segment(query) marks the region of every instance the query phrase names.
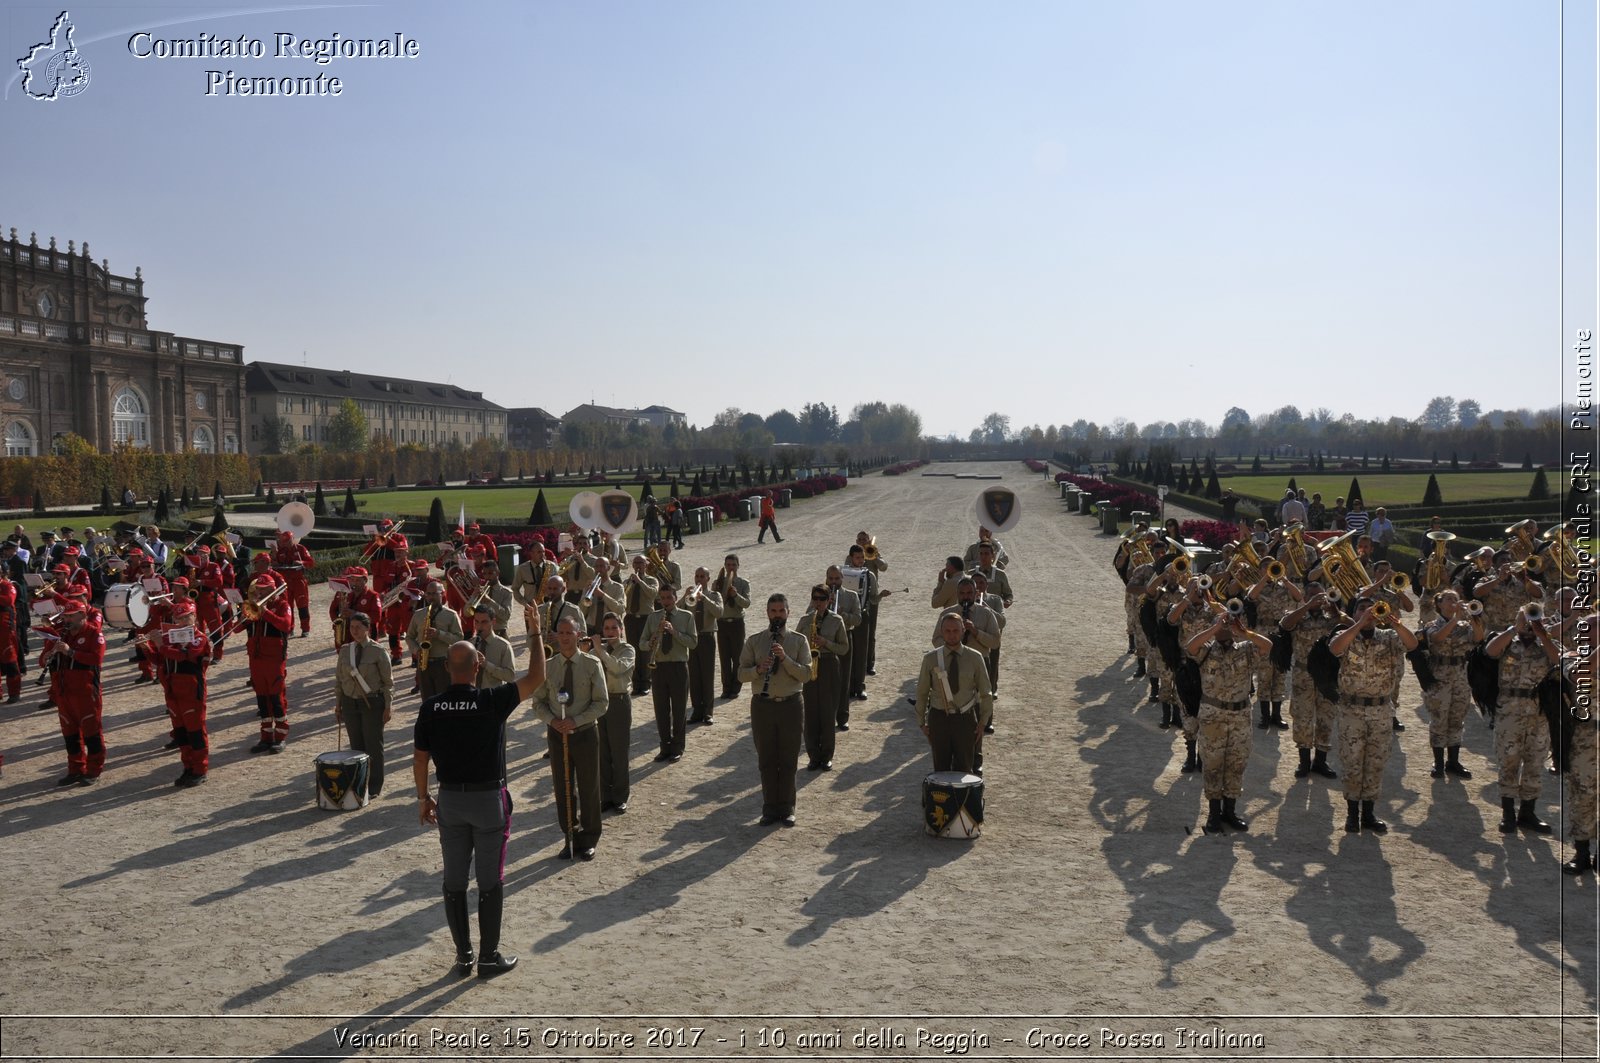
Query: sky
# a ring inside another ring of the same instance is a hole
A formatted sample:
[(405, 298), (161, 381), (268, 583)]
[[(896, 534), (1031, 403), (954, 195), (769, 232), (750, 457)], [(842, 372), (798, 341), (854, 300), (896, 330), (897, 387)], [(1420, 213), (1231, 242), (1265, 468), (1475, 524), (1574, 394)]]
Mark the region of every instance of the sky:
[[(837, 0), (325, 4), (106, 3), (68, 8), (90, 83), (71, 98), (28, 99), (13, 61), (47, 38), (61, 6), (8, 2), (0, 19), (8, 76), (0, 109), (13, 161), (0, 177), (0, 227), (85, 242), (119, 274), (142, 267), (152, 328), (244, 345), (247, 358), (455, 382), (509, 406), (668, 405), (704, 426), (719, 412), (900, 401), (919, 411), (928, 434), (966, 433), (995, 411), (1022, 425), (1197, 418), (1215, 424), (1234, 405), (1258, 415), (1288, 404), (1368, 417), (1418, 416), (1431, 395), (1476, 398), (1486, 409), (1554, 406), (1568, 390), (1562, 353), (1575, 328), (1595, 325), (1594, 5), (1577, 2), (1240, 2)], [(277, 35), (415, 40), (416, 58), (313, 60), (276, 55)], [(212, 70), (248, 77), (339, 77), (340, 96), (208, 96)], [(137, 56), (162, 41), (200, 36), (260, 39), (264, 58)]]

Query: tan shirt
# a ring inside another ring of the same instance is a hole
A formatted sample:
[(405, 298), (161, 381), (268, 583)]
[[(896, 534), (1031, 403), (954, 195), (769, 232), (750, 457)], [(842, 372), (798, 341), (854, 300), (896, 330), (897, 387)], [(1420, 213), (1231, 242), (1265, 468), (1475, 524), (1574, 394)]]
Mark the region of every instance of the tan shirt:
[[(459, 616), (447, 606), (440, 606), (433, 618), (431, 626), (436, 629), (436, 633), (430, 644), (430, 657), (432, 662), (444, 663), (444, 652), (450, 645), (464, 638)], [(407, 646), (413, 654), (419, 653), (424, 633), (429, 625), (428, 618), (428, 607), (424, 606), (413, 613), (406, 637)]]
[[(546, 680), (535, 693), (532, 708), (534, 715), (547, 724), (559, 717), (571, 719), (581, 728), (597, 721), (609, 709), (609, 692), (604, 671), (599, 658), (577, 650), (570, 659), (558, 652), (548, 661)], [(570, 674), (567, 700), (563, 703), (560, 694), (570, 663)]]
[(629, 579), (623, 583), (623, 600), (626, 611), (625, 616), (646, 617), (655, 609), (659, 588), (658, 581), (652, 577), (630, 575)]
[(555, 566), (541, 560), (537, 562), (524, 561), (515, 568), (513, 575), (512, 591), (515, 602), (525, 605), (533, 604), (535, 597), (542, 593), (543, 585), (555, 571)]
[(918, 726), (926, 726), (929, 710), (957, 713), (976, 707), (980, 724), (986, 724), (992, 716), (993, 706), (986, 661), (983, 654), (968, 645), (960, 647), (957, 662), (958, 681), (947, 696), (946, 689), (948, 648), (942, 645), (925, 654), (921, 665), (915, 698)]
[(840, 617), (830, 611), (819, 614), (814, 610), (807, 610), (796, 629), (808, 638), (808, 642), (816, 640), (817, 652), (840, 657), (848, 655), (850, 651), (849, 636)]
[[(350, 642), (339, 649), (336, 671), (338, 690), (342, 696), (360, 701), (370, 696), (379, 697), (386, 706), (392, 703), (393, 687), (391, 663), (386, 649), (370, 639), (361, 643)], [(362, 686), (362, 680), (367, 685), (365, 690)], [(359, 672), (361, 679), (355, 678)]]
[(781, 699), (800, 693), (804, 685), (810, 678), (810, 650), (805, 636), (797, 631), (785, 630), (780, 638), (785, 657), (771, 673), (770, 682), (756, 671), (758, 664), (771, 657), (773, 640), (770, 631), (763, 630), (747, 638), (740, 655), (738, 674), (740, 682), (753, 685), (753, 695), (759, 695), (765, 683), (769, 697)]
[(940, 630), (945, 616), (953, 613), (965, 621), (970, 620), (975, 630), (965, 633), (963, 643), (986, 654), (999, 646), (1001, 636), (999, 620), (990, 608), (973, 602), (965, 612), (960, 604), (942, 613), (936, 622), (930, 645), (939, 646), (943, 640)]
[(719, 571), (717, 578), (713, 581), (713, 585), (721, 596), (723, 612), (721, 619), (730, 620), (743, 618), (744, 612), (751, 605), (749, 580), (736, 576), (731, 582), (726, 579), (726, 569)]
[(639, 643), (640, 651), (656, 662), (687, 662), (690, 650), (698, 644), (698, 635), (693, 616), (682, 608), (675, 608), (670, 615), (673, 632), (657, 650), (661, 628), (668, 615), (661, 610), (653, 611), (646, 620)]
[(477, 677), (477, 685), (481, 687), (490, 687), (514, 681), (517, 675), (514, 650), (508, 640), (498, 635), (492, 635), (480, 641), (475, 635), (472, 640), (479, 650), (486, 657)]
[(636, 649), (624, 639), (618, 638), (615, 647), (607, 647), (604, 640), (597, 641), (594, 648), (594, 653), (601, 662), (606, 674), (608, 690), (612, 696), (628, 697), (631, 687), (631, 680), (636, 660)]
[(625, 614), (625, 590), (623, 584), (611, 579), (604, 579), (591, 592), (588, 584), (580, 589), (580, 599), (577, 603), (590, 631), (600, 631), (605, 612), (613, 612), (620, 616)]

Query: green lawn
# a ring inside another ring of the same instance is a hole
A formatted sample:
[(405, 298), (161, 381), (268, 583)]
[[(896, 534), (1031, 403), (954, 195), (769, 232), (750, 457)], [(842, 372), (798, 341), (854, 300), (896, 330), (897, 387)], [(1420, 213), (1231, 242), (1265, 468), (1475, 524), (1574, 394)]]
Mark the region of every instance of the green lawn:
[[(434, 497), (441, 498), (448, 522), (453, 524), (461, 506), (465, 505), (468, 520), (483, 520), (498, 523), (521, 523), (527, 520), (540, 488), (534, 485), (518, 487), (474, 488), (462, 487), (400, 491), (382, 490), (356, 493), (357, 501), (362, 504), (360, 512), (363, 517), (407, 517), (425, 520)], [(598, 488), (577, 486), (552, 486), (544, 488), (547, 504), (554, 519), (564, 523), (572, 497), (581, 491)], [(343, 492), (333, 492), (326, 496), (330, 505), (342, 504)], [(653, 485), (657, 499), (666, 498), (667, 485)], [(680, 481), (680, 492), (687, 494), (690, 481)], [(625, 488), (638, 497), (638, 484)]]
[[(1336, 498), (1346, 495), (1352, 476), (1359, 480), (1364, 502), (1369, 511), (1379, 505), (1421, 505), (1429, 473), (1389, 473), (1345, 472), (1321, 474), (1297, 474), (1292, 477), (1308, 495), (1321, 492), (1324, 504), (1331, 508)], [(1447, 503), (1510, 498), (1525, 498), (1532, 484), (1535, 472), (1441, 472), (1438, 477), (1442, 500)], [(1254, 476), (1220, 476), (1220, 484), (1243, 497), (1273, 501), (1281, 498), (1291, 476), (1286, 475), (1281, 478)], [(1551, 490), (1557, 490), (1556, 477), (1551, 477)]]

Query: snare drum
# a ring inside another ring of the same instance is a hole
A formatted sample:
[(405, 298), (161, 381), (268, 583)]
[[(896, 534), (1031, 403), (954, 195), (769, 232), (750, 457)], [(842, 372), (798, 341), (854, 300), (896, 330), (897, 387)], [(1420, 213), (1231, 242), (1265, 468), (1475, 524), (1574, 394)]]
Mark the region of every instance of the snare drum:
[(361, 808), (367, 804), (370, 763), (368, 754), (359, 750), (320, 753), (315, 760), (315, 774), (317, 805), (321, 809), (344, 810)]
[(106, 625), (118, 630), (133, 631), (144, 627), (149, 622), (151, 609), (148, 592), (139, 584), (118, 584), (107, 589), (102, 609)]
[(983, 814), (984, 780), (978, 776), (961, 772), (934, 772), (926, 776), (923, 783), (923, 805), (925, 830), (929, 835), (968, 839), (977, 838), (981, 833)]

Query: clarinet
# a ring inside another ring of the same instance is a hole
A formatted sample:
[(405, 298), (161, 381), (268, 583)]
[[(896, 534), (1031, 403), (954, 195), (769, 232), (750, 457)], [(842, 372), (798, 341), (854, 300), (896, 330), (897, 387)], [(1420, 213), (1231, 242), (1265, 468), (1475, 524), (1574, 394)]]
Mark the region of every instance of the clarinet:
[(765, 676), (760, 693), (760, 697), (767, 697), (771, 681), (779, 660), (777, 656), (781, 643), (781, 637), (783, 629), (781, 621), (773, 621), (770, 630), (772, 641), (769, 656), (769, 669)]

